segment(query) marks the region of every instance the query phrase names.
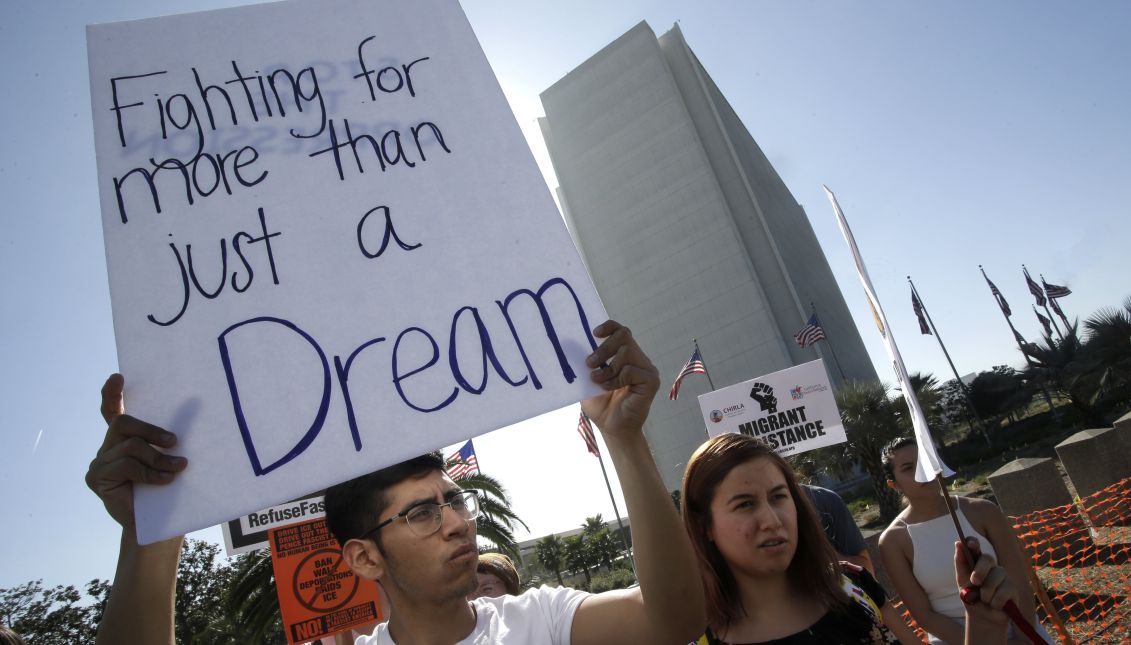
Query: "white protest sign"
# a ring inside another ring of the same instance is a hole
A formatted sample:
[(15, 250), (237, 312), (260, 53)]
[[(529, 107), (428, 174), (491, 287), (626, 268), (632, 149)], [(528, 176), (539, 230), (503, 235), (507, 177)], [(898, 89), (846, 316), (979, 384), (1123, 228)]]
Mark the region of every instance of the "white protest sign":
[(87, 28), (99, 186), (116, 336), (129, 413), (175, 432), (190, 467), (168, 487), (137, 487), (137, 536), (143, 544), (228, 520), (596, 394), (583, 360), (596, 344), (588, 332), (606, 316), (497, 82), (459, 6), (455, 1), (322, 0), (284, 2)]
[(781, 455), (792, 456), (814, 449), (845, 442), (846, 436), (823, 361), (819, 359), (698, 396), (709, 436), (735, 432), (760, 438)]

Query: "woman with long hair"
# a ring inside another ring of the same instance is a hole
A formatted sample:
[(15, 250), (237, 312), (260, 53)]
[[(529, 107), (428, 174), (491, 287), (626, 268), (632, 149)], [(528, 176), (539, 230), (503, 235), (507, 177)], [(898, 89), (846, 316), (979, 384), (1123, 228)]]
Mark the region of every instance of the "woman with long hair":
[(881, 609), (887, 602), (882, 588), (866, 570), (847, 569), (843, 576), (835, 553), (807, 496), (803, 493), (790, 466), (761, 440), (734, 433), (717, 436), (703, 444), (690, 459), (683, 478), (682, 499), (683, 520), (699, 559), (707, 599), (709, 627), (702, 643), (898, 643), (884, 624)]
[[(889, 486), (904, 496), (908, 504), (883, 533), (879, 542), (880, 556), (894, 587), (915, 620), (927, 632), (932, 645), (963, 642), (966, 609), (961, 600), (950, 560), (954, 532), (953, 523), (937, 482), (916, 482), (917, 444), (914, 438), (902, 437), (885, 446), (882, 456)], [(965, 535), (977, 538), (983, 552), (993, 556), (1018, 588), (1028, 591), (1028, 572), (1022, 548), (1005, 516), (996, 505), (986, 500), (953, 497), (956, 513)], [(1036, 616), (1033, 593), (1021, 593), (1017, 603), (1023, 616)], [(1039, 622), (1032, 621), (1038, 631), (1049, 640)], [(1028, 643), (1024, 635), (1011, 636), (1012, 637)]]
[[(710, 438), (692, 456), (685, 471), (681, 495), (683, 519), (698, 559), (707, 602), (708, 630), (698, 642), (703, 645), (765, 643), (797, 645), (855, 644), (884, 644), (898, 642), (883, 622), (885, 612), (891, 621), (901, 621), (886, 602), (884, 590), (864, 568), (848, 566), (842, 570), (808, 497), (802, 492), (790, 465), (759, 439), (732, 433)], [(981, 557), (976, 542), (969, 547), (978, 564), (971, 570), (962, 558), (952, 559), (951, 580), (961, 580), (962, 586), (981, 585), (980, 599), (968, 608), (968, 645), (1004, 642), (1006, 617), (1000, 608), (1017, 594), (993, 559)]]

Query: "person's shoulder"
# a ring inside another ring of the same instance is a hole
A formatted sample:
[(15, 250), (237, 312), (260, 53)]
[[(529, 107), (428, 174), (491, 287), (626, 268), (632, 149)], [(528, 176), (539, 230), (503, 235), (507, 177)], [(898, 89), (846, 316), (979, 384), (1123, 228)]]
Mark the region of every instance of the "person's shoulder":
[(906, 527), (906, 523), (898, 516), (891, 524), (882, 531), (878, 541), (880, 548), (901, 548), (910, 543), (909, 534)]
[(1004, 515), (1000, 508), (994, 503), (988, 500), (972, 497), (958, 497), (959, 503), (959, 507), (972, 523), (985, 525), (990, 522), (1000, 521), (1004, 519)]
[(505, 595), (493, 598), (483, 597), (471, 601), (478, 607), (490, 607), (500, 612), (522, 611), (535, 606), (547, 606), (559, 604), (570, 604), (572, 600), (578, 602), (591, 595), (587, 592), (568, 587), (553, 587), (546, 585), (527, 589), (517, 595)]
[(847, 507), (840, 495), (829, 489), (812, 485), (802, 485), (814, 505), (827, 511), (834, 509)]
[(830, 496), (839, 497), (834, 491), (823, 487), (809, 484), (800, 484), (800, 487), (808, 494), (812, 497), (827, 498)]
[(354, 641), (354, 645), (381, 645), (384, 643), (392, 643), (391, 639), (387, 636), (388, 621), (378, 623), (371, 634), (358, 636)]

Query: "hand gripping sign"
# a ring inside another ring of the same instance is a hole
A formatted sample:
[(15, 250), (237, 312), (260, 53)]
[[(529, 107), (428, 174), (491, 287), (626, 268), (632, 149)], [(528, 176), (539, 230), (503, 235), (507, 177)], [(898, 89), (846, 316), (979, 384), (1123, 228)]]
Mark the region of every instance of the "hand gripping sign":
[(596, 395), (582, 360), (596, 345), (589, 331), (606, 316), (498, 84), (457, 2), (446, 0), (293, 0), (282, 2), (87, 28), (91, 91), (102, 215), (119, 362), (131, 414), (175, 432), (191, 466), (170, 486), (136, 488), (138, 539), (146, 543), (239, 517), (445, 445)]

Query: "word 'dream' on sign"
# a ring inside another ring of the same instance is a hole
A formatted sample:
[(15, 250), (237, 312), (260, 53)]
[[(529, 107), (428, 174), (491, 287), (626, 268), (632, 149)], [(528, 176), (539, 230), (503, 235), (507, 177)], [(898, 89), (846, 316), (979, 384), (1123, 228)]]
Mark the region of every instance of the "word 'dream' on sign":
[(138, 538), (146, 543), (252, 513), (424, 452), (543, 413), (596, 393), (582, 360), (596, 345), (589, 331), (606, 316), (498, 84), (458, 4), (446, 1), (322, 0), (283, 2), (88, 28), (91, 90), (102, 216), (119, 359), (131, 414), (177, 433), (190, 466), (171, 486), (136, 489)]

